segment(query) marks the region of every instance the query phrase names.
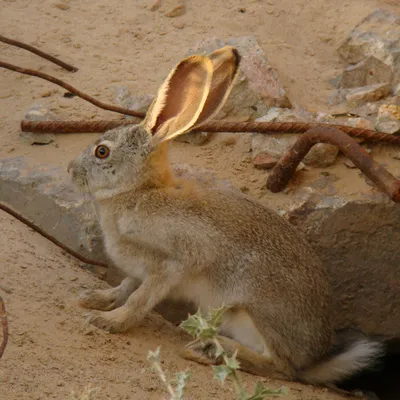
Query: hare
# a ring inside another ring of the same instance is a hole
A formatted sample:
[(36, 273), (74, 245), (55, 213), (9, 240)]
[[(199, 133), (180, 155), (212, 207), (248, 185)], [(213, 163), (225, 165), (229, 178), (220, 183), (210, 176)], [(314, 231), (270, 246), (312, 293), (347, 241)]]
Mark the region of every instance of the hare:
[[(134, 326), (165, 298), (185, 299), (193, 302), (203, 311), (225, 305), (227, 309), (221, 328), (221, 342), (230, 353), (237, 350), (242, 369), (256, 374), (282, 377), (318, 385), (332, 385), (371, 365), (382, 353), (381, 345), (365, 338), (352, 338), (334, 331), (332, 297), (328, 278), (320, 261), (308, 243), (286, 220), (242, 193), (205, 185), (175, 177), (167, 160), (167, 145), (170, 140), (205, 122), (217, 114), (228, 97), (238, 71), (240, 57), (236, 49), (227, 46), (206, 56), (194, 55), (186, 58), (176, 65), (162, 85), (143, 123), (110, 130), (68, 165), (73, 182), (83, 191), (90, 194), (96, 202), (107, 251), (112, 261), (129, 276), (118, 287), (103, 291), (95, 290), (84, 293), (80, 301), (83, 306), (90, 309), (88, 319), (93, 325), (111, 332), (123, 332)], [(212, 346), (201, 346), (194, 342), (184, 349), (184, 357), (204, 363), (217, 363)]]

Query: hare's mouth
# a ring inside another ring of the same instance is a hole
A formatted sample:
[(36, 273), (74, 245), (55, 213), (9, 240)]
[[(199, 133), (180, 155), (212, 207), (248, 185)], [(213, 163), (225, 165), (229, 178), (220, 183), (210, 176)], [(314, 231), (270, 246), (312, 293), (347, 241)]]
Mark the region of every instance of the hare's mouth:
[(68, 172), (71, 178), (72, 183), (82, 192), (86, 192), (84, 193), (90, 192), (89, 189), (89, 185), (86, 177), (86, 173), (75, 166), (73, 162), (70, 162), (67, 168), (67, 172)]

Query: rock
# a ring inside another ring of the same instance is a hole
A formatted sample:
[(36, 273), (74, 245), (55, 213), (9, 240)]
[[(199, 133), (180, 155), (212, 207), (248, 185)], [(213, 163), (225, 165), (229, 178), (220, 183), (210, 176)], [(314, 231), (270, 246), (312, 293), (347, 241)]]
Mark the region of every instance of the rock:
[(153, 11), (157, 11), (161, 6), (161, 0), (155, 0), (151, 6), (150, 5), (150, 10)]
[(398, 83), (393, 89), (393, 94), (396, 96), (400, 96), (400, 83)]
[(335, 163), (336, 160), (339, 153), (339, 149), (333, 145), (323, 143), (319, 143), (314, 145), (311, 149), (307, 155), (302, 161), (308, 166), (323, 168), (327, 167)]
[(278, 79), (276, 71), (272, 68), (266, 56), (257, 42), (255, 36), (244, 36), (223, 41), (215, 37), (204, 40), (195, 45), (188, 51), (187, 55), (198, 54), (207, 54), (226, 45), (230, 45), (237, 48), (241, 56), (240, 68), (237, 79), (230, 95), (226, 103), (216, 118), (220, 119), (227, 116), (247, 116), (252, 119), (258, 118), (266, 113), (270, 107), (274, 106), (291, 108), (291, 104), (283, 88)]
[(332, 283), (336, 304), (335, 323), (336, 329), (354, 328), (360, 330), (366, 334), (381, 336), (388, 339), (395, 338), (400, 340), (400, 253), (398, 249), (400, 234), (398, 227), (400, 223), (400, 204), (393, 203), (385, 195), (367, 196), (363, 198), (359, 195), (356, 201), (344, 196), (326, 196), (319, 193), (317, 189), (310, 188), (293, 198), (290, 208), (286, 208), (289, 221), (305, 233), (308, 240), (320, 257)]
[(367, 57), (372, 56), (380, 60), (391, 67), (394, 74), (393, 79), (398, 79), (400, 75), (400, 64), (398, 60), (400, 50), (400, 16), (383, 9), (377, 9), (361, 21), (350, 34), (338, 50), (341, 57), (346, 61), (352, 64), (359, 63)]
[(346, 159), (344, 162), (344, 164), (347, 168), (354, 169), (356, 168), (355, 164), (349, 159)]
[(348, 89), (337, 89), (333, 90), (329, 90), (327, 93), (327, 103), (328, 105), (333, 106), (338, 105), (342, 103), (346, 100), (346, 96), (348, 93)]
[(69, 5), (65, 3), (56, 3), (54, 6), (59, 9), (62, 10), (66, 10), (70, 9), (70, 5)]
[(348, 93), (346, 95), (346, 101), (350, 107), (356, 107), (364, 103), (376, 101), (381, 99), (389, 95), (391, 91), (391, 86), (388, 82), (384, 84), (379, 84), (371, 85), (353, 89), (349, 89)]
[(278, 160), (277, 158), (273, 157), (266, 153), (260, 153), (255, 157), (254, 157), (252, 161), (254, 166), (259, 169), (271, 169), (277, 164)]
[[(122, 107), (127, 109), (136, 111), (146, 113), (152, 102), (154, 98), (154, 95), (147, 94), (143, 95), (132, 95), (129, 89), (125, 86), (116, 86), (114, 88), (116, 99), (117, 104)], [(136, 118), (132, 116), (127, 115), (123, 116), (127, 119)]]
[(350, 66), (344, 70), (339, 79), (337, 85), (338, 88), (353, 88), (382, 83), (391, 83), (393, 74), (391, 67), (380, 60), (372, 56), (370, 56), (355, 65)]
[(355, 118), (350, 117), (345, 124), (356, 128), (371, 130), (375, 130), (373, 121), (368, 119), (359, 117)]
[[(268, 134), (252, 133), (252, 147), (253, 159), (256, 159), (259, 154), (267, 154), (272, 157), (280, 159), (298, 139), (299, 135), (295, 134), (287, 134), (283, 133), (277, 134)], [(333, 164), (337, 157), (339, 150), (334, 146), (322, 143), (313, 146), (307, 155), (303, 160), (304, 164), (319, 167), (325, 167)], [(264, 116), (258, 119), (259, 122), (281, 122), (288, 121), (292, 122), (299, 121), (304, 121), (304, 119), (299, 117), (293, 110), (278, 108), (271, 108), (269, 112)]]
[(168, 18), (173, 18), (181, 16), (185, 13), (185, 5), (184, 5), (182, 0), (177, 1), (178, 4), (175, 5), (166, 11), (165, 16), (170, 17)]
[[(374, 131), (375, 130), (375, 126), (373, 121), (365, 118), (357, 117), (359, 118), (354, 118), (350, 117), (344, 123), (344, 125), (351, 126), (357, 128), (370, 130)], [(364, 142), (364, 139), (360, 138), (353, 137), (353, 139), (360, 143)]]
[(13, 209), (32, 221), (61, 242), (87, 257), (101, 261), (108, 261), (103, 248), (103, 244), (99, 226), (90, 200), (76, 192), (65, 169), (28, 162), (22, 157), (0, 160), (0, 201), (10, 205)]
[(378, 131), (391, 134), (395, 133), (400, 132), (400, 106), (394, 105), (387, 105), (385, 104), (380, 106), (375, 126)]
[(43, 98), (50, 97), (52, 95), (53, 91), (51, 90), (45, 90), (41, 92), (40, 95)]
[(206, 143), (212, 138), (213, 134), (212, 132), (189, 132), (189, 133), (177, 136), (174, 140), (179, 142), (190, 143), (190, 144), (199, 146), (204, 144)]
[[(35, 104), (30, 106), (25, 114), (25, 119), (33, 121), (46, 121), (57, 120), (57, 117), (51, 112), (49, 108), (41, 104)], [(32, 145), (44, 145), (49, 144), (55, 141), (56, 137), (54, 134), (45, 133), (21, 132), (20, 133), (20, 137)]]
[[(272, 134), (252, 133), (252, 155), (254, 160), (259, 154), (267, 154), (278, 159), (281, 158), (296, 141), (299, 135), (285, 134)], [(266, 115), (256, 120), (258, 122), (276, 122), (293, 121), (295, 122), (299, 120), (296, 114), (292, 110), (274, 107), (270, 109)]]

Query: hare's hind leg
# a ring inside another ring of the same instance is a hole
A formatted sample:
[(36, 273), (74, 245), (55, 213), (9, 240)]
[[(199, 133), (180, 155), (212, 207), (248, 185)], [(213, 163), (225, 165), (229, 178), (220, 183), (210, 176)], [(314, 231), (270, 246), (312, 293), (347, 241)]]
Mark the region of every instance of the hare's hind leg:
[[(226, 312), (223, 323), (221, 327), (221, 333), (227, 336), (218, 336), (218, 340), (228, 355), (231, 356), (237, 351), (237, 358), (240, 363), (240, 368), (244, 371), (257, 375), (270, 377), (292, 379), (294, 375), (294, 372), (289, 365), (286, 369), (278, 369), (272, 357), (272, 353), (267, 347), (261, 335), (255, 326), (252, 320), (245, 310), (241, 309), (231, 309)], [(216, 358), (216, 344), (212, 339), (204, 343), (195, 341), (188, 344), (182, 352), (183, 357), (190, 360), (205, 364), (219, 364), (223, 361), (221, 357)]]
[[(237, 350), (237, 355), (236, 357), (240, 364), (240, 369), (251, 374), (267, 377), (271, 377), (282, 378), (283, 376), (277, 372), (273, 363), (270, 359), (259, 353), (225, 336), (218, 336), (217, 339), (224, 350), (229, 357), (233, 355)], [(209, 364), (218, 365), (222, 363), (222, 357), (216, 357), (216, 345), (213, 340), (209, 340), (204, 343), (197, 341), (193, 341), (186, 346), (181, 353), (181, 356), (189, 360), (204, 364)]]
[(131, 294), (140, 286), (141, 282), (133, 278), (127, 277), (121, 282), (119, 286), (113, 288), (102, 290), (88, 290), (80, 294), (79, 299), (79, 305), (85, 308), (93, 310), (110, 311), (123, 305)]

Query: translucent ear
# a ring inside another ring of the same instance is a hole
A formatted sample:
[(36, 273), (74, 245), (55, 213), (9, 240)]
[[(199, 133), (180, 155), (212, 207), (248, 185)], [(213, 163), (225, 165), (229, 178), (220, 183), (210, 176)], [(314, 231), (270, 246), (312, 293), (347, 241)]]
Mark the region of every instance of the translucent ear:
[(230, 46), (226, 46), (210, 54), (209, 57), (213, 64), (213, 73), (211, 87), (206, 102), (200, 115), (194, 126), (198, 126), (215, 116), (220, 110), (229, 96), (239, 69), (240, 56), (237, 50)]
[(153, 135), (154, 143), (158, 143), (162, 141), (170, 140), (177, 136), (186, 132), (196, 123), (202, 111), (207, 99), (211, 85), (213, 73), (213, 62), (207, 57), (195, 55), (183, 59), (171, 72), (160, 88), (155, 99), (150, 108), (143, 123), (144, 128)]

